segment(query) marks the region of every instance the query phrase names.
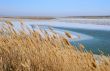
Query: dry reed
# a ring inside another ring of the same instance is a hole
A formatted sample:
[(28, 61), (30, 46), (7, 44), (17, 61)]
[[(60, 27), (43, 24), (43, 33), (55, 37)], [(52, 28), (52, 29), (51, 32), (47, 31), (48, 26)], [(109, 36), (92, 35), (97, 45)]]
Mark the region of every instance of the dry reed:
[[(0, 29), (0, 71), (110, 71), (110, 60), (108, 57), (102, 56), (100, 62), (101, 63), (97, 63), (97, 62), (94, 57), (92, 53), (88, 52), (84, 52), (77, 49), (73, 46), (71, 45), (67, 39), (60, 35), (56, 34), (50, 35), (46, 32), (44, 32), (46, 33), (40, 32), (44, 30), (39, 30), (33, 31), (29, 29), (26, 29), (30, 32), (28, 33), (22, 30), (17, 33), (13, 28), (14, 27), (9, 27), (11, 23), (11, 25), (13, 24), (9, 21), (5, 21), (7, 22), (5, 24), (9, 26), (4, 26), (4, 28)], [(80, 45), (82, 50), (83, 47), (84, 49), (83, 45)], [(69, 33), (66, 33), (69, 38), (71, 36), (67, 34)], [(40, 34), (42, 33), (44, 36), (44, 37)]]

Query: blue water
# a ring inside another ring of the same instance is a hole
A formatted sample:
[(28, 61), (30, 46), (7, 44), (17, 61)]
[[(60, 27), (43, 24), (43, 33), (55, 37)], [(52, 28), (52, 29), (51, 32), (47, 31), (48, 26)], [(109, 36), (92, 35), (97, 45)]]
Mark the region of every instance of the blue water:
[(63, 30), (68, 30), (69, 31), (81, 33), (92, 36), (93, 37), (95, 38), (87, 40), (75, 41), (71, 41), (71, 45), (72, 44), (76, 46), (78, 46), (79, 42), (80, 43), (84, 45), (86, 50), (90, 51), (90, 49), (93, 53), (97, 54), (101, 54), (102, 53), (98, 51), (100, 50), (101, 51), (106, 55), (108, 55), (109, 54), (110, 56), (110, 31), (95, 30), (90, 30), (82, 29), (68, 28), (56, 27), (53, 28), (55, 28)]

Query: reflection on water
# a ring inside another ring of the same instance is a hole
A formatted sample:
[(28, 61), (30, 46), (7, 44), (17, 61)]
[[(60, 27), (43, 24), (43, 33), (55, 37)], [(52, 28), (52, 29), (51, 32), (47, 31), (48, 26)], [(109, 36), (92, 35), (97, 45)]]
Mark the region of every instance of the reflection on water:
[(93, 39), (85, 40), (77, 41), (75, 42), (71, 41), (71, 43), (77, 46), (79, 44), (77, 43), (82, 43), (84, 46), (85, 44), (86, 50), (90, 50), (94, 53), (96, 54), (100, 54), (99, 50), (103, 51), (105, 55), (110, 54), (110, 31), (106, 31), (96, 30), (91, 30), (79, 29), (69, 28), (55, 27), (56, 28), (64, 30), (67, 30), (76, 32), (81, 33), (92, 36), (93, 37), (95, 37)]

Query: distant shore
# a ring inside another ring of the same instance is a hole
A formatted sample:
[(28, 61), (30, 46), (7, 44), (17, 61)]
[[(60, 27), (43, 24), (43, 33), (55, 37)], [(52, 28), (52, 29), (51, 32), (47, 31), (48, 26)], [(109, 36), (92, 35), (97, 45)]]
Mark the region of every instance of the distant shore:
[(36, 19), (40, 20), (44, 19), (42, 20), (47, 19), (47, 20), (52, 19), (62, 18), (69, 19), (67, 18), (72, 19), (110, 19), (110, 16), (65, 16), (63, 17), (59, 16), (61, 17), (53, 16), (0, 16), (0, 18), (7, 18), (20, 19), (33, 19), (38, 20)]
[(64, 18), (75, 18), (73, 19), (77, 18), (90, 19), (110, 19), (110, 16), (68, 16), (66, 17), (61, 17)]
[(39, 20), (47, 20), (56, 19), (53, 17), (40, 17), (28, 16), (19, 16), (17, 17), (0, 17), (0, 18), (11, 19), (26, 19)]

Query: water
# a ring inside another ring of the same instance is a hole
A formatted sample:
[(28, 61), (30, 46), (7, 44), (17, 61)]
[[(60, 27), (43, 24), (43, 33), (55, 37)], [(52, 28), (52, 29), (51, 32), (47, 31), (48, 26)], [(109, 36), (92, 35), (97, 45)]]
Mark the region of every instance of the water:
[[(80, 43), (82, 43), (85, 47), (86, 50), (90, 51), (90, 49), (93, 53), (98, 54), (100, 54), (99, 50), (102, 50), (100, 51), (104, 52), (105, 55), (110, 54), (110, 26), (96, 25), (95, 26), (92, 24), (93, 25), (89, 24), (91, 25), (83, 24), (77, 24), (64, 22), (52, 21), (27, 21), (27, 20), (23, 23), (26, 25), (30, 27), (31, 24), (38, 25), (44, 25), (51, 26), (57, 29), (61, 29), (59, 31), (61, 32), (65, 30), (73, 32), (78, 32), (73, 34), (73, 35), (77, 35), (77, 33), (80, 34), (78, 33), (84, 34), (84, 37), (81, 38), (86, 38), (82, 40), (70, 41), (72, 44), (76, 46)], [(13, 23), (16, 29), (19, 28), (20, 28), (19, 23), (18, 21), (13, 21)], [(90, 30), (89, 28), (90, 26)], [(83, 36), (82, 34), (81, 36)], [(65, 27), (67, 28), (64, 28)], [(101, 30), (98, 30), (99, 29)], [(86, 35), (88, 36), (85, 36)]]
[(90, 49), (93, 53), (98, 54), (100, 54), (99, 50), (103, 52), (104, 52), (105, 56), (106, 55), (110, 54), (110, 31), (97, 30), (93, 30), (81, 29), (67, 28), (57, 27), (54, 28), (65, 30), (68, 30), (73, 32), (77, 32), (92, 36), (95, 38), (87, 40), (75, 41), (76, 42), (71, 41), (72, 44), (77, 45), (78, 43), (82, 43), (85, 47), (86, 50), (90, 51)]
[[(57, 28), (55, 29), (61, 29), (59, 31), (63, 30), (61, 31), (67, 30), (68, 31), (80, 33), (86, 35), (88, 35), (88, 36), (86, 36), (82, 37), (83, 38), (87, 38), (85, 41), (85, 39), (83, 40), (72, 41), (70, 42), (76, 46), (80, 43), (82, 43), (85, 47), (86, 50), (90, 51), (90, 49), (93, 53), (98, 54), (100, 54), (99, 50), (103, 52), (104, 52), (105, 55), (110, 54), (110, 30), (106, 30), (106, 29), (110, 29), (110, 27), (109, 26), (97, 25), (94, 26), (92, 23), (92, 25), (82, 24), (77, 24), (64, 22), (52, 21), (37, 21), (33, 22), (29, 21), (24, 22), (27, 24), (35, 24), (47, 26), (45, 25), (49, 26), (47, 25), (52, 26)], [(94, 38), (90, 39), (88, 39), (91, 37), (92, 37)], [(89, 29), (90, 26), (91, 29)], [(88, 37), (89, 35), (90, 36), (90, 37), (89, 37)], [(80, 29), (79, 27), (80, 25)], [(88, 29), (85, 29), (86, 28)]]

